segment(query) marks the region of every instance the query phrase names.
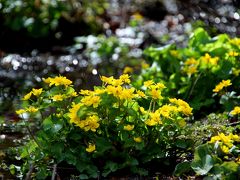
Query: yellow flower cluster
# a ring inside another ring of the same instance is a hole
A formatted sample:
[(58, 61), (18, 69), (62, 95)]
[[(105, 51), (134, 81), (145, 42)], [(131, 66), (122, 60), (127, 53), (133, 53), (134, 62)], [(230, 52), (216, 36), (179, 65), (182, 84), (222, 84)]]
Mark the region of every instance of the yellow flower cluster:
[(85, 96), (85, 97), (81, 99), (81, 103), (87, 106), (94, 106), (92, 107), (97, 108), (101, 101), (101, 98), (99, 96), (93, 95), (88, 95), (90, 96)]
[(81, 103), (76, 104), (74, 103), (73, 102), (72, 107), (69, 111), (70, 111), (68, 116), (69, 116), (70, 119), (70, 123), (74, 123), (77, 126), (86, 131), (92, 130), (91, 131), (95, 132), (96, 130), (99, 126), (99, 118), (98, 116), (94, 114), (95, 115), (90, 115), (85, 118), (87, 119), (81, 120), (78, 116), (78, 112), (80, 109), (82, 105)]
[(197, 72), (197, 68), (199, 63), (198, 62), (197, 60), (193, 58), (191, 58), (187, 59), (184, 63), (184, 66), (183, 71), (185, 72), (189, 75), (191, 75)]
[[(175, 119), (180, 115), (190, 116), (192, 113), (192, 109), (185, 101), (178, 99), (169, 99), (169, 104), (161, 106), (156, 110), (154, 109), (155, 107), (156, 100), (162, 99), (161, 92), (165, 87), (163, 83), (155, 83), (151, 80), (144, 82), (145, 91), (136, 90), (128, 85), (130, 82), (129, 75), (124, 74), (117, 79), (112, 77), (108, 77), (102, 76), (101, 79), (103, 83), (103, 87), (93, 90), (95, 91), (85, 90), (81, 90), (79, 94), (83, 96), (79, 103), (73, 103), (71, 108), (69, 112), (70, 123), (73, 123), (77, 126), (86, 131), (90, 130), (95, 131), (100, 125), (100, 120), (96, 112), (90, 111), (84, 112), (87, 107), (91, 106), (94, 108), (98, 108), (106, 95), (111, 95), (116, 98), (121, 102), (128, 104), (130, 102), (135, 102), (135, 98), (146, 98), (148, 97), (152, 99), (150, 107), (152, 107), (147, 111), (142, 107), (138, 107), (138, 111), (144, 116), (144, 123), (148, 126), (154, 126), (163, 124), (162, 119)], [(135, 126), (130, 122), (125, 123), (122, 128), (127, 131), (132, 131)], [(177, 123), (182, 127), (186, 124), (183, 118), (178, 118)], [(82, 120), (79, 114), (84, 114)], [(78, 112), (81, 111), (81, 113)]]
[(231, 44), (238, 46), (240, 46), (240, 38), (234, 38), (229, 40)]
[(162, 121), (160, 119), (160, 113), (158, 110), (154, 112), (150, 112), (149, 115), (148, 113), (149, 117), (145, 122), (146, 125), (150, 126), (154, 126), (158, 124), (162, 124)]
[(170, 102), (176, 105), (177, 105), (177, 111), (182, 113), (187, 116), (193, 115), (192, 114), (192, 109), (187, 102), (184, 101), (180, 99), (173, 98), (168, 100), (170, 101)]
[(213, 136), (209, 142), (210, 143), (214, 143), (218, 142), (222, 151), (226, 154), (229, 154), (230, 153), (230, 149), (235, 145), (232, 143), (236, 142), (240, 142), (240, 137), (237, 135), (233, 135), (231, 132), (230, 134), (226, 136), (225, 134), (221, 133), (216, 136)]
[(239, 53), (234, 51), (230, 51), (229, 53), (228, 51), (228, 56), (233, 57), (239, 56)]
[(39, 109), (32, 106), (29, 107), (25, 109), (20, 109), (16, 111), (16, 114), (20, 115), (24, 113), (34, 113), (38, 111)]
[(201, 57), (201, 60), (203, 64), (207, 64), (208, 66), (208, 64), (214, 66), (215, 64), (216, 66), (219, 60), (219, 57), (211, 57), (207, 52), (205, 55)]
[(57, 86), (65, 85), (64, 86), (66, 87), (72, 84), (72, 81), (63, 76), (58, 76), (53, 78), (49, 77), (47, 79), (43, 79), (43, 80), (47, 85), (48, 83), (50, 87), (54, 85)]
[[(144, 114), (146, 114), (148, 115), (148, 119), (144, 122), (149, 126), (154, 126), (163, 123), (161, 119), (161, 118), (172, 119), (179, 113), (183, 113), (184, 115), (188, 116), (192, 115), (192, 108), (184, 101), (183, 100), (174, 98), (175, 99), (169, 99), (169, 100), (171, 104), (167, 104), (162, 106), (154, 112), (147, 113), (144, 109), (145, 108), (140, 107), (140, 111)], [(182, 119), (177, 123), (181, 126), (183, 126), (186, 124), (184, 120)]]
[(43, 89), (42, 88), (38, 89), (34, 89), (33, 87), (32, 91), (31, 91), (25, 95), (22, 99), (23, 100), (29, 100), (31, 97), (33, 95), (37, 97), (40, 96), (43, 91)]
[(156, 100), (164, 98), (161, 95), (161, 93), (162, 89), (166, 88), (164, 84), (162, 83), (155, 83), (151, 80), (146, 81), (144, 82), (144, 86), (149, 90), (148, 92), (151, 97), (152, 97), (152, 99)]
[(234, 116), (235, 115), (236, 115), (240, 114), (240, 106), (238, 106), (234, 107), (234, 109), (229, 113)]
[(224, 87), (228, 87), (228, 86), (232, 85), (231, 80), (223, 80), (217, 85), (216, 86), (213, 90), (213, 92), (217, 93), (221, 91)]
[(131, 82), (130, 79), (129, 75), (128, 74), (124, 74), (120, 76), (119, 79), (116, 79), (111, 76), (112, 77), (108, 77), (102, 76), (101, 77), (102, 82), (107, 84), (109, 85), (116, 86), (120, 86), (124, 84), (129, 84)]

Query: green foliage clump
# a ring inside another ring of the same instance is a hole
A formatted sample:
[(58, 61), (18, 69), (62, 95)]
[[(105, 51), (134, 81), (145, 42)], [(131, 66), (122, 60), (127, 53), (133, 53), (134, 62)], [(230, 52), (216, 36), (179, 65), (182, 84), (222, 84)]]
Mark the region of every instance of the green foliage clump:
[(90, 3), (86, 0), (74, 0), (70, 1), (62, 0), (64, 1), (46, 0), (31, 0), (27, 1), (21, 0), (4, 0), (0, 2), (0, 15), (4, 21), (4, 25), (9, 28), (16, 31), (23, 30), (27, 30), (30, 36), (37, 37), (42, 37), (46, 36), (50, 33), (55, 31), (59, 25), (59, 22), (61, 18), (71, 23), (78, 22), (84, 22), (94, 29), (96, 29), (98, 23), (95, 18), (100, 15), (104, 13), (108, 5), (108, 4), (105, 0), (95, 1)]
[(149, 79), (153, 79), (157, 81), (161, 79), (168, 88), (167, 88), (169, 96), (172, 96), (184, 99), (193, 107), (195, 114), (206, 115), (209, 113), (219, 111), (219, 106), (216, 105), (216, 101), (217, 97), (213, 98), (212, 93), (214, 88), (220, 81), (230, 79), (234, 85), (231, 89), (237, 89), (236, 85), (239, 80), (239, 70), (240, 66), (239, 59), (240, 48), (239, 50), (240, 39), (236, 38), (231, 38), (225, 34), (221, 34), (213, 38), (211, 38), (205, 30), (200, 27), (193, 32), (186, 47), (182, 48), (178, 48), (173, 44), (159, 48), (151, 47), (147, 48), (144, 52), (146, 59), (152, 63), (152, 66), (148, 69), (143, 70), (138, 79), (136, 86), (140, 83)]
[(32, 169), (32, 176), (39, 178), (45, 178), (51, 174), (53, 165), (61, 166), (62, 163), (73, 166), (77, 172), (86, 178), (96, 178), (99, 176), (107, 177), (120, 172), (131, 175), (139, 175), (144, 176), (153, 173), (152, 167), (153, 163), (173, 170), (179, 158), (187, 154), (192, 143), (192, 139), (187, 137), (186, 121), (192, 114), (192, 108), (183, 100), (164, 96), (164, 91), (165, 87), (161, 82), (145, 81), (140, 90), (132, 87), (129, 74), (124, 74), (117, 78), (101, 76), (102, 86), (98, 86), (93, 90), (82, 90), (78, 94), (71, 85), (73, 82), (62, 76), (48, 78), (43, 80), (47, 86), (39, 89), (33, 89), (23, 97), (23, 108), (15, 112), (21, 116), (28, 127), (27, 123), (34, 117), (40, 118), (40, 129), (35, 136), (31, 134), (31, 140), (23, 147), (19, 149), (19, 156), (24, 162), (20, 169), (20, 174), (24, 175)]

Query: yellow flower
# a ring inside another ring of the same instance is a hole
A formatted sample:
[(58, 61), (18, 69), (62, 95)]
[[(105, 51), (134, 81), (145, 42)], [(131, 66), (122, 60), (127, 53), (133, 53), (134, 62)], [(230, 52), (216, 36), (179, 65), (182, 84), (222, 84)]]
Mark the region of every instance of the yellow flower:
[(186, 121), (184, 119), (180, 119), (182, 120), (178, 121), (179, 126), (181, 127), (185, 127), (186, 125)]
[(94, 132), (95, 132), (98, 127), (100, 126), (98, 122), (99, 121), (99, 117), (96, 115), (91, 115), (93, 116), (88, 116), (85, 121), (85, 127), (83, 128), (85, 131), (89, 131), (90, 130)]
[(229, 53), (228, 51), (228, 55), (234, 57), (238, 56), (240, 54), (234, 51), (230, 51)]
[(70, 97), (77, 97), (77, 92), (73, 91), (75, 92), (72, 92), (67, 94), (69, 98)]
[(139, 21), (143, 19), (143, 17), (139, 12), (135, 12), (133, 15), (133, 17), (134, 19)]
[(144, 61), (142, 61), (141, 64), (142, 69), (146, 69), (149, 68), (149, 64), (148, 64)]
[(213, 90), (213, 92), (216, 92), (217, 93), (221, 91), (224, 87), (228, 87), (228, 86), (232, 85), (231, 80), (223, 80), (217, 85), (216, 86)]
[(113, 96), (120, 98), (122, 91), (122, 87), (120, 86), (115, 87), (110, 85), (106, 87), (106, 89), (108, 93), (109, 94), (113, 94)]
[(214, 136), (210, 138), (212, 139), (208, 142), (210, 143), (214, 143), (221, 140), (222, 139), (218, 136)]
[(94, 151), (95, 151), (96, 147), (94, 144), (89, 144), (87, 148), (86, 147), (86, 151), (90, 153)]
[(23, 97), (22, 100), (27, 100), (31, 98), (32, 92), (33, 91), (30, 92)]
[(82, 95), (90, 95), (91, 93), (91, 91), (87, 90), (81, 90), (80, 93)]
[(170, 54), (175, 57), (178, 57), (179, 54), (177, 50), (170, 50)]
[(148, 112), (142, 107), (139, 108), (139, 109), (142, 114), (146, 114)]
[(229, 147), (225, 146), (226, 145), (222, 145), (220, 146), (222, 151), (224, 152), (222, 153), (229, 154)]
[(142, 142), (142, 138), (140, 137), (135, 137), (133, 138), (135, 142), (139, 143)]
[(130, 100), (133, 98), (134, 98), (134, 90), (136, 89), (132, 88), (128, 89), (123, 88), (122, 91), (119, 96), (119, 97), (122, 101), (123, 99)]
[(240, 72), (240, 69), (234, 68), (232, 68), (232, 74), (236, 75), (234, 76), (239, 76)]
[(101, 77), (101, 81), (107, 84), (112, 84), (112, 82), (114, 78), (111, 76), (112, 77), (101, 76), (100, 79)]
[(240, 142), (240, 137), (237, 135), (233, 135), (235, 134), (230, 133), (229, 136), (233, 141)]
[(205, 64), (216, 65), (217, 65), (217, 64), (219, 60), (219, 58), (217, 57), (211, 57), (207, 52), (204, 57), (203, 55), (202, 59), (201, 57), (203, 63)]
[(231, 44), (238, 46), (240, 46), (240, 38), (233, 38), (235, 39), (231, 39), (229, 40)]
[(38, 97), (40, 94), (41, 96), (41, 94), (43, 90), (42, 88), (38, 89), (34, 89), (33, 87), (32, 92), (32, 94)]
[(16, 111), (16, 114), (20, 115), (26, 112), (26, 110), (22, 109), (20, 109)]
[(189, 75), (191, 75), (197, 72), (197, 67), (195, 66), (189, 66), (185, 68), (184, 71)]
[(238, 106), (234, 107), (234, 109), (229, 113), (234, 116), (235, 115), (236, 115), (240, 114), (240, 106)]
[(162, 83), (157, 83), (155, 86), (155, 88), (159, 89), (163, 89), (167, 87)]
[(149, 80), (144, 82), (144, 86), (148, 88), (149, 87), (155, 83), (151, 80)]
[(184, 100), (174, 98), (170, 98), (169, 101), (174, 104), (178, 105), (178, 111), (183, 113), (183, 114), (187, 116), (192, 115), (192, 109), (187, 102), (183, 101)]
[(134, 129), (134, 125), (125, 125), (124, 128), (124, 130), (130, 131)]
[(162, 99), (161, 93), (162, 92), (157, 89), (151, 89), (150, 94), (153, 99), (157, 100), (158, 99)]
[(87, 96), (81, 99), (81, 103), (87, 106), (91, 106), (91, 105), (95, 108), (97, 108), (101, 101), (101, 98), (98, 96)]
[(184, 63), (184, 64), (189, 66), (192, 65), (198, 65), (198, 61), (197, 60), (193, 58), (191, 58), (187, 59)]
[(126, 66), (123, 71), (124, 74), (129, 74), (133, 72), (133, 68)]
[(63, 76), (59, 76), (52, 78), (50, 77), (46, 79), (43, 79), (44, 82), (48, 84), (49, 84), (50, 88), (52, 85), (58, 86), (63, 85), (66, 87), (72, 84), (72, 81)]
[(160, 112), (158, 111), (153, 112), (155, 113), (150, 112), (149, 114), (150, 118), (145, 121), (145, 125), (146, 124), (149, 126), (154, 126), (158, 124), (162, 124), (162, 121), (160, 119)]
[(137, 90), (136, 93), (136, 97), (146, 98), (146, 96), (143, 91), (139, 90)]
[(77, 114), (78, 114), (78, 112), (80, 108), (82, 105), (83, 104), (77, 103), (79, 104), (72, 103), (72, 107), (69, 111), (68, 117), (70, 118), (70, 123), (74, 123), (77, 124), (80, 120), (80, 119)]
[(59, 95), (54, 95), (52, 98), (53, 101), (63, 101), (64, 97), (64, 95), (58, 94)]
[(168, 105), (164, 105), (158, 109), (159, 112), (161, 116), (165, 117), (166, 118), (171, 118), (171, 116), (178, 112), (178, 108), (175, 106)]
[(122, 81), (124, 83), (128, 84), (132, 81), (130, 81), (130, 76), (128, 74), (124, 74), (119, 77), (120, 81)]
[(30, 106), (30, 107), (26, 109), (26, 112), (34, 113), (38, 111), (38, 108), (36, 108), (32, 106)]

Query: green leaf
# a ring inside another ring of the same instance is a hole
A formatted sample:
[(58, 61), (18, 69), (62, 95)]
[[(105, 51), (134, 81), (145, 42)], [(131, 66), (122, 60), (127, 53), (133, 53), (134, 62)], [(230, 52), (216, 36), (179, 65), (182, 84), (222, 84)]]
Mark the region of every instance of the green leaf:
[(208, 149), (208, 144), (204, 144), (197, 147), (194, 154), (194, 159), (192, 163), (191, 164), (192, 169), (198, 174), (201, 175), (206, 175), (212, 168), (214, 164), (214, 161), (211, 155), (209, 155), (210, 153)]
[(235, 162), (231, 161), (229, 162), (224, 162), (221, 166), (222, 169), (225, 173), (236, 172), (238, 171), (239, 165)]
[(112, 146), (111, 142), (110, 142), (104, 138), (100, 137), (96, 138), (96, 145), (98, 153), (103, 153), (108, 150), (112, 148)]
[(117, 163), (110, 161), (106, 162), (106, 165), (104, 166), (104, 170), (102, 174), (104, 177), (108, 177), (106, 176), (112, 172), (114, 172), (119, 168)]
[(78, 177), (81, 179), (89, 179), (89, 178), (86, 174), (82, 174)]
[(43, 129), (46, 131), (52, 128), (53, 124), (51, 117), (50, 116), (45, 119), (44, 120), (42, 124), (43, 124)]
[(213, 166), (213, 161), (210, 155), (207, 155), (200, 160), (202, 161), (192, 162), (191, 165), (192, 168), (197, 174), (201, 175), (205, 175), (210, 171)]
[(187, 143), (185, 139), (177, 139), (175, 143), (177, 147), (184, 149), (188, 146), (188, 141)]
[(63, 154), (65, 154), (65, 158), (68, 163), (69, 164), (76, 165), (77, 159), (77, 158), (73, 153), (72, 151), (68, 150)]
[(190, 167), (191, 163), (189, 162), (184, 162), (177, 164), (177, 166), (176, 166), (173, 174), (177, 176), (179, 176), (191, 170), (191, 165)]
[(202, 44), (203, 45), (209, 42), (210, 41), (210, 37), (206, 31), (202, 28), (197, 28), (191, 36), (189, 42), (189, 46), (195, 48), (196, 48), (200, 45)]
[(14, 175), (15, 173), (15, 165), (11, 164), (9, 167), (10, 173)]

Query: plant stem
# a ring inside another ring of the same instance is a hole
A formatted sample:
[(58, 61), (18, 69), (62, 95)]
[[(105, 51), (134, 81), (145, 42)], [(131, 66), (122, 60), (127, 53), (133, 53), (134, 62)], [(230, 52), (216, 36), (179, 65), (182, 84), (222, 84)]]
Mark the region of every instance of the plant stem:
[(53, 168), (53, 172), (52, 175), (51, 180), (55, 180), (56, 173), (57, 169), (57, 164), (54, 164)]
[(192, 86), (187, 96), (186, 100), (190, 100), (188, 99), (190, 98), (197, 83), (199, 79), (203, 73), (201, 72), (197, 77), (195, 81), (194, 81)]

